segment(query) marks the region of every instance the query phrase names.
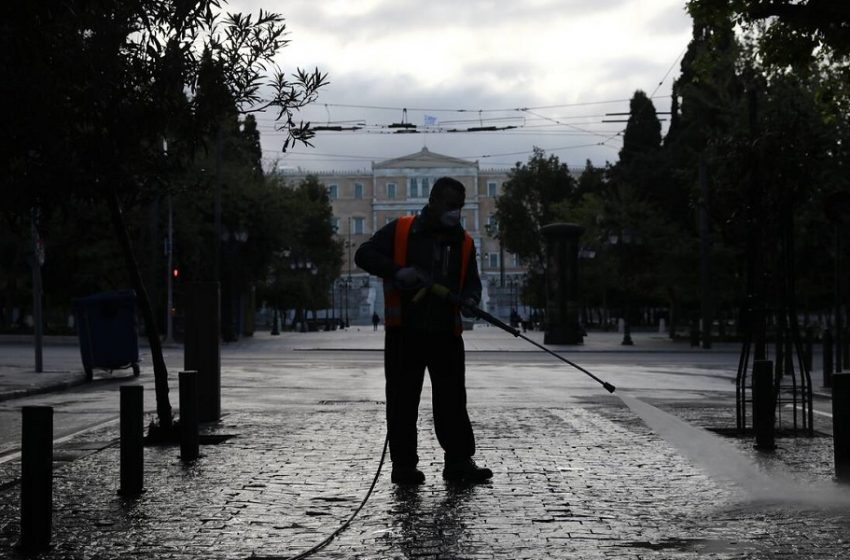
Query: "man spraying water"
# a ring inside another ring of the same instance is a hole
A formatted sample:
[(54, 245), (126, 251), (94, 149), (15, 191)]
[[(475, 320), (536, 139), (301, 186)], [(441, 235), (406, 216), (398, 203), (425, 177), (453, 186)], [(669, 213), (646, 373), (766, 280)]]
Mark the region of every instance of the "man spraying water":
[(356, 251), (355, 260), (358, 266), (384, 280), (385, 314), (385, 363), (387, 419), (393, 482), (399, 484), (422, 484), (426, 477), (417, 467), (417, 423), (419, 403), (426, 367), (432, 383), (435, 432), (445, 454), (443, 476), (446, 480), (471, 483), (484, 482), (492, 477), (492, 470), (477, 466), (474, 460), (475, 440), (466, 405), (465, 356), (460, 314), (463, 306), (432, 293), (419, 291), (426, 285), (437, 283), (459, 295), (461, 302), (473, 308), (478, 305), (482, 290), (472, 238), (460, 225), (465, 196), (464, 184), (448, 176), (435, 181), (428, 203), (419, 215), (399, 218), (379, 230)]

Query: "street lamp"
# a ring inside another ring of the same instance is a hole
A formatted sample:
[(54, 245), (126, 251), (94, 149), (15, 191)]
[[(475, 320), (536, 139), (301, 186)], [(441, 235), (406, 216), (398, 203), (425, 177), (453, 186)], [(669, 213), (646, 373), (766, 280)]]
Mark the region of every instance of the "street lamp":
[(352, 284), (352, 263), (351, 250), (356, 244), (352, 243), (353, 223), (353, 217), (349, 215), (348, 222), (348, 239), (346, 244), (347, 254), (347, 279), (344, 284), (345, 288), (345, 326), (347, 329), (350, 325), (349, 316), (349, 290)]
[(505, 274), (504, 253), (504, 249), (500, 233), (500, 228), (497, 221), (492, 220), (484, 226), (489, 237), (493, 238), (498, 240), (499, 247), (500, 287), (505, 288)]
[(619, 253), (620, 275), (625, 301), (623, 306), (624, 333), (623, 339), (621, 345), (630, 346), (634, 344), (631, 335), (630, 315), (631, 307), (630, 297), (628, 287), (626, 255), (626, 246), (631, 244), (633, 240), (632, 232), (624, 229), (621, 235), (615, 234), (610, 234), (608, 239), (610, 244), (615, 247), (620, 246)]

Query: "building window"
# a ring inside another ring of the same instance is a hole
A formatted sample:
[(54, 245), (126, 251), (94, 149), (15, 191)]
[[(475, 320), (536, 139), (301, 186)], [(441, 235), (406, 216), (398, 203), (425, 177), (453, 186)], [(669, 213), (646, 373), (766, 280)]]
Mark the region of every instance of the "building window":
[(409, 192), (409, 198), (419, 198), (419, 179), (415, 177), (411, 177), (409, 181), (410, 181)]
[(363, 191), (364, 189), (363, 184), (359, 183), (355, 183), (354, 188), (354, 198), (357, 199), (362, 199), (363, 197)]
[(497, 196), (498, 184), (494, 181), (488, 181), (487, 186), (487, 196), (491, 198), (496, 198)]
[(421, 194), (422, 198), (428, 198), (430, 194), (431, 183), (432, 183), (431, 179), (426, 177), (420, 178), (420, 186)]
[(488, 253), (487, 256), (488, 268), (495, 269), (499, 268), (499, 252), (494, 252), (492, 253)]
[(498, 225), (496, 218), (494, 214), (490, 214), (487, 219), (485, 228), (488, 233), (491, 237), (495, 237), (498, 231)]
[(365, 218), (359, 217), (351, 217), (352, 223), (352, 234), (363, 234), (365, 231)]
[(464, 215), (461, 216), (461, 221), (460, 223), (464, 230), (465, 228), (466, 230), (466, 216)]
[(396, 192), (397, 188), (395, 183), (387, 183), (386, 187), (387, 197), (389, 199), (395, 199), (396, 197)]
[(338, 233), (339, 232), (340, 222), (340, 218), (336, 217), (332, 217), (331, 219), (331, 223), (334, 233)]
[(335, 200), (338, 199), (339, 194), (339, 190), (338, 185), (334, 184), (330, 184), (327, 188), (328, 195), (331, 200)]

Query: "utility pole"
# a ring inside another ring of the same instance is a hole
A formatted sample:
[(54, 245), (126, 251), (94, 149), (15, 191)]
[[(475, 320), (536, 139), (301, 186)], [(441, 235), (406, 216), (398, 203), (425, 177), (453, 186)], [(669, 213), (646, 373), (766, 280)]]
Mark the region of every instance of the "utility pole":
[(43, 293), (41, 267), (43, 263), (43, 246), (38, 229), (39, 211), (36, 207), (31, 210), (32, 258), (33, 296), (33, 316), (35, 359), (35, 372), (39, 373), (43, 372), (43, 310), (42, 303)]
[(712, 345), (712, 334), (713, 310), (711, 288), (711, 239), (708, 214), (709, 189), (707, 171), (707, 166), (703, 153), (699, 159), (699, 167), (698, 171), (701, 199), (699, 211), (700, 261), (700, 284), (702, 328), (702, 347), (709, 350)]
[(351, 263), (352, 231), (353, 218), (349, 215), (348, 226), (348, 242), (347, 251), (348, 269), (345, 296), (345, 326), (350, 327), (349, 316), (349, 292), (352, 281)]
[(168, 231), (166, 243), (167, 265), (167, 304), (166, 327), (166, 342), (173, 342), (173, 246), (173, 217), (172, 198), (170, 194), (168, 196)]

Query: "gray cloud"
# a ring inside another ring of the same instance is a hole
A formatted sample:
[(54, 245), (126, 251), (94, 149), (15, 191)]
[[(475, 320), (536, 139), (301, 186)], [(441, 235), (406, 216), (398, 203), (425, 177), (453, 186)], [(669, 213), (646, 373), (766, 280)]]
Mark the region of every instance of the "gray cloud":
[[(628, 111), (628, 100), (637, 88), (650, 94), (678, 53), (671, 51), (669, 63), (647, 60), (630, 53), (610, 58), (585, 70), (564, 87), (563, 98), (552, 99), (552, 93), (536, 90), (547, 69), (563, 60), (565, 65), (590, 53), (594, 46), (588, 44), (586, 52), (541, 53), (541, 60), (521, 60), (515, 52), (489, 52), (463, 69), (460, 80), (428, 79), (429, 68), (406, 67), (382, 70), (377, 61), (363, 59), (355, 68), (341, 68), (331, 60), (310, 60), (300, 63), (331, 71), (331, 83), (321, 94), (318, 103), (304, 110), (300, 117), (315, 123), (330, 121), (362, 121), (372, 126), (401, 121), (401, 107), (408, 107), (407, 122), (422, 124), (425, 113), (436, 115), (440, 123), (455, 121), (450, 127), (462, 128), (477, 123), (477, 109), (507, 109), (480, 115), (485, 124), (526, 123), (526, 128), (496, 133), (390, 135), (388, 129), (373, 128), (371, 133), (321, 133), (314, 139), (315, 148), (297, 148), (293, 154), (279, 155), (282, 136), (273, 133), (269, 117), (260, 118), (266, 160), (279, 159), (285, 165), (312, 169), (369, 168), (370, 162), (417, 151), (426, 144), (432, 151), (479, 160), (481, 167), (510, 167), (518, 161), (525, 161), (535, 145), (554, 153), (572, 167), (582, 166), (587, 158), (600, 165), (617, 159), (620, 125), (601, 123), (603, 113)], [(636, 0), (554, 0), (530, 5), (526, 2), (467, 1), (457, 2), (399, 0), (379, 3), (371, 12), (357, 15), (325, 14), (317, 0), (278, 2), (248, 0), (232, 3), (231, 8), (254, 12), (261, 8), (282, 12), (289, 22), (294, 46), (330, 37), (346, 46), (374, 43), (379, 38), (395, 49), (405, 48), (405, 36), (430, 31), (439, 42), (441, 30), (461, 28), (473, 32), (500, 33), (507, 23), (519, 33), (533, 34), (561, 16), (574, 19), (600, 14), (614, 18), (636, 5)], [(648, 36), (673, 36), (689, 29), (689, 18), (681, 9), (673, 8), (658, 13), (646, 27)], [(538, 109), (534, 115), (508, 109), (606, 100), (622, 100), (615, 104)], [(390, 109), (330, 106), (326, 108), (323, 103), (382, 106)], [(667, 95), (674, 73), (659, 90), (659, 95)], [(658, 110), (667, 110), (668, 100), (654, 100)], [(468, 109), (461, 113), (450, 109)], [(607, 140), (607, 146), (596, 145)]]

